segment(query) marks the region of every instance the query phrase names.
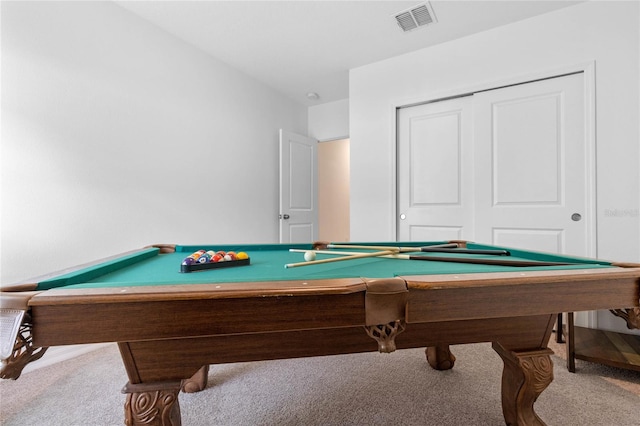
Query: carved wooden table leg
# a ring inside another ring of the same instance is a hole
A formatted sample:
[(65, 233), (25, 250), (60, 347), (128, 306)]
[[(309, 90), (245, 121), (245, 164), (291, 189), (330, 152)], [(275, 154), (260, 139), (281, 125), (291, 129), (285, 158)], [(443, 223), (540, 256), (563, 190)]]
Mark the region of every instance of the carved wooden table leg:
[(205, 365), (198, 370), (191, 378), (183, 380), (182, 383), (182, 391), (186, 393), (192, 393), (201, 391), (205, 389), (207, 385), (209, 369), (209, 365)]
[(427, 347), (425, 351), (427, 360), (433, 369), (440, 370), (445, 370), (452, 369), (455, 363), (456, 357), (452, 354), (450, 350), (449, 345), (443, 344), (437, 344), (439, 345)]
[(539, 395), (553, 381), (553, 364), (550, 356), (554, 351), (547, 349), (517, 352), (506, 349), (494, 341), (493, 348), (503, 359), (504, 367), (502, 378), (502, 405), (504, 418), (507, 425), (546, 425), (534, 411), (533, 406)]
[(125, 405), (125, 425), (130, 426), (181, 426), (181, 417), (178, 399), (178, 395), (181, 388), (181, 381), (173, 382), (150, 383), (134, 384), (128, 383), (124, 388), (122, 392), (127, 394)]

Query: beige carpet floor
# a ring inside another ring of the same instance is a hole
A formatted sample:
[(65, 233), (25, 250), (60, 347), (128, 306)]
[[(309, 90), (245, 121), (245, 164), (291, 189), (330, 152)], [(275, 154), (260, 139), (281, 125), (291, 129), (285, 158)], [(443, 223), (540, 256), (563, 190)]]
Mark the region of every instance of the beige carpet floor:
[[(426, 364), (423, 349), (402, 350), (389, 355), (375, 353), (218, 365), (211, 368), (208, 387), (200, 393), (179, 395), (184, 426), (226, 425), (504, 425), (500, 402), (501, 360), (487, 343), (451, 347), (458, 359), (454, 370), (434, 371)], [(8, 426), (54, 425), (77, 426), (123, 425), (123, 407), (125, 396), (119, 392), (127, 380), (116, 346), (110, 345), (83, 356), (25, 374), (17, 381), (0, 381), (0, 424)], [(640, 374), (578, 361), (576, 375), (566, 371), (563, 358), (553, 355), (555, 381), (542, 394), (536, 404), (536, 412), (550, 425), (605, 425), (640, 426), (640, 395), (607, 380), (617, 380), (640, 387)]]

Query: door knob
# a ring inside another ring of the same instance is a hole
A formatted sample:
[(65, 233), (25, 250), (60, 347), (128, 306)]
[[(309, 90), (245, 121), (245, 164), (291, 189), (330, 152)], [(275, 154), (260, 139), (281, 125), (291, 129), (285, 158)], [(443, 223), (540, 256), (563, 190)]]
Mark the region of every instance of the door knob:
[(406, 215), (405, 214), (401, 214), (400, 217), (401, 220), (405, 220), (406, 219)]
[(280, 219), (288, 220), (290, 217), (290, 215), (286, 214), (282, 215), (281, 213), (279, 216), (279, 220)]
[(571, 219), (576, 222), (581, 220), (582, 218), (582, 217), (579, 213), (575, 213), (571, 215)]

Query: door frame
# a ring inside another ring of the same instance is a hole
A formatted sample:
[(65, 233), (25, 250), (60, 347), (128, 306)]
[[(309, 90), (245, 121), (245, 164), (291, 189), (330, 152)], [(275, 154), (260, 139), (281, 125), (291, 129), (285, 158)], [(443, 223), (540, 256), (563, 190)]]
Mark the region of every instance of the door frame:
[[(583, 73), (584, 81), (585, 123), (584, 131), (586, 146), (586, 164), (588, 179), (586, 183), (586, 213), (591, 219), (587, 226), (586, 257), (598, 258), (597, 241), (596, 145), (596, 114), (595, 93), (596, 88), (595, 71), (595, 61), (590, 61), (567, 66), (508, 77), (464, 88), (444, 89), (408, 98), (398, 99), (391, 102), (389, 106), (390, 127), (391, 131), (389, 138), (395, 145), (391, 158), (392, 181), (391, 194), (395, 202), (391, 206), (391, 215), (394, 219), (392, 226), (393, 239), (397, 241), (398, 217), (398, 151), (399, 135), (398, 131), (399, 109), (446, 100), (458, 97), (471, 95), (478, 92), (497, 89), (510, 86), (524, 84), (540, 80), (555, 78), (570, 74)], [(589, 311), (586, 319), (589, 327), (597, 328), (597, 311)]]

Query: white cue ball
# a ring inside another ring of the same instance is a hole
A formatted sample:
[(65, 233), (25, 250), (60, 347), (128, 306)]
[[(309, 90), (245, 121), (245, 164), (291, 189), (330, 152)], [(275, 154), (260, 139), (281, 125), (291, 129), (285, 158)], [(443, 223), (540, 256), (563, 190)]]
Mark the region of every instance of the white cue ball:
[(305, 262), (306, 261), (312, 261), (316, 259), (316, 255), (315, 252), (311, 251), (306, 251), (304, 255)]

